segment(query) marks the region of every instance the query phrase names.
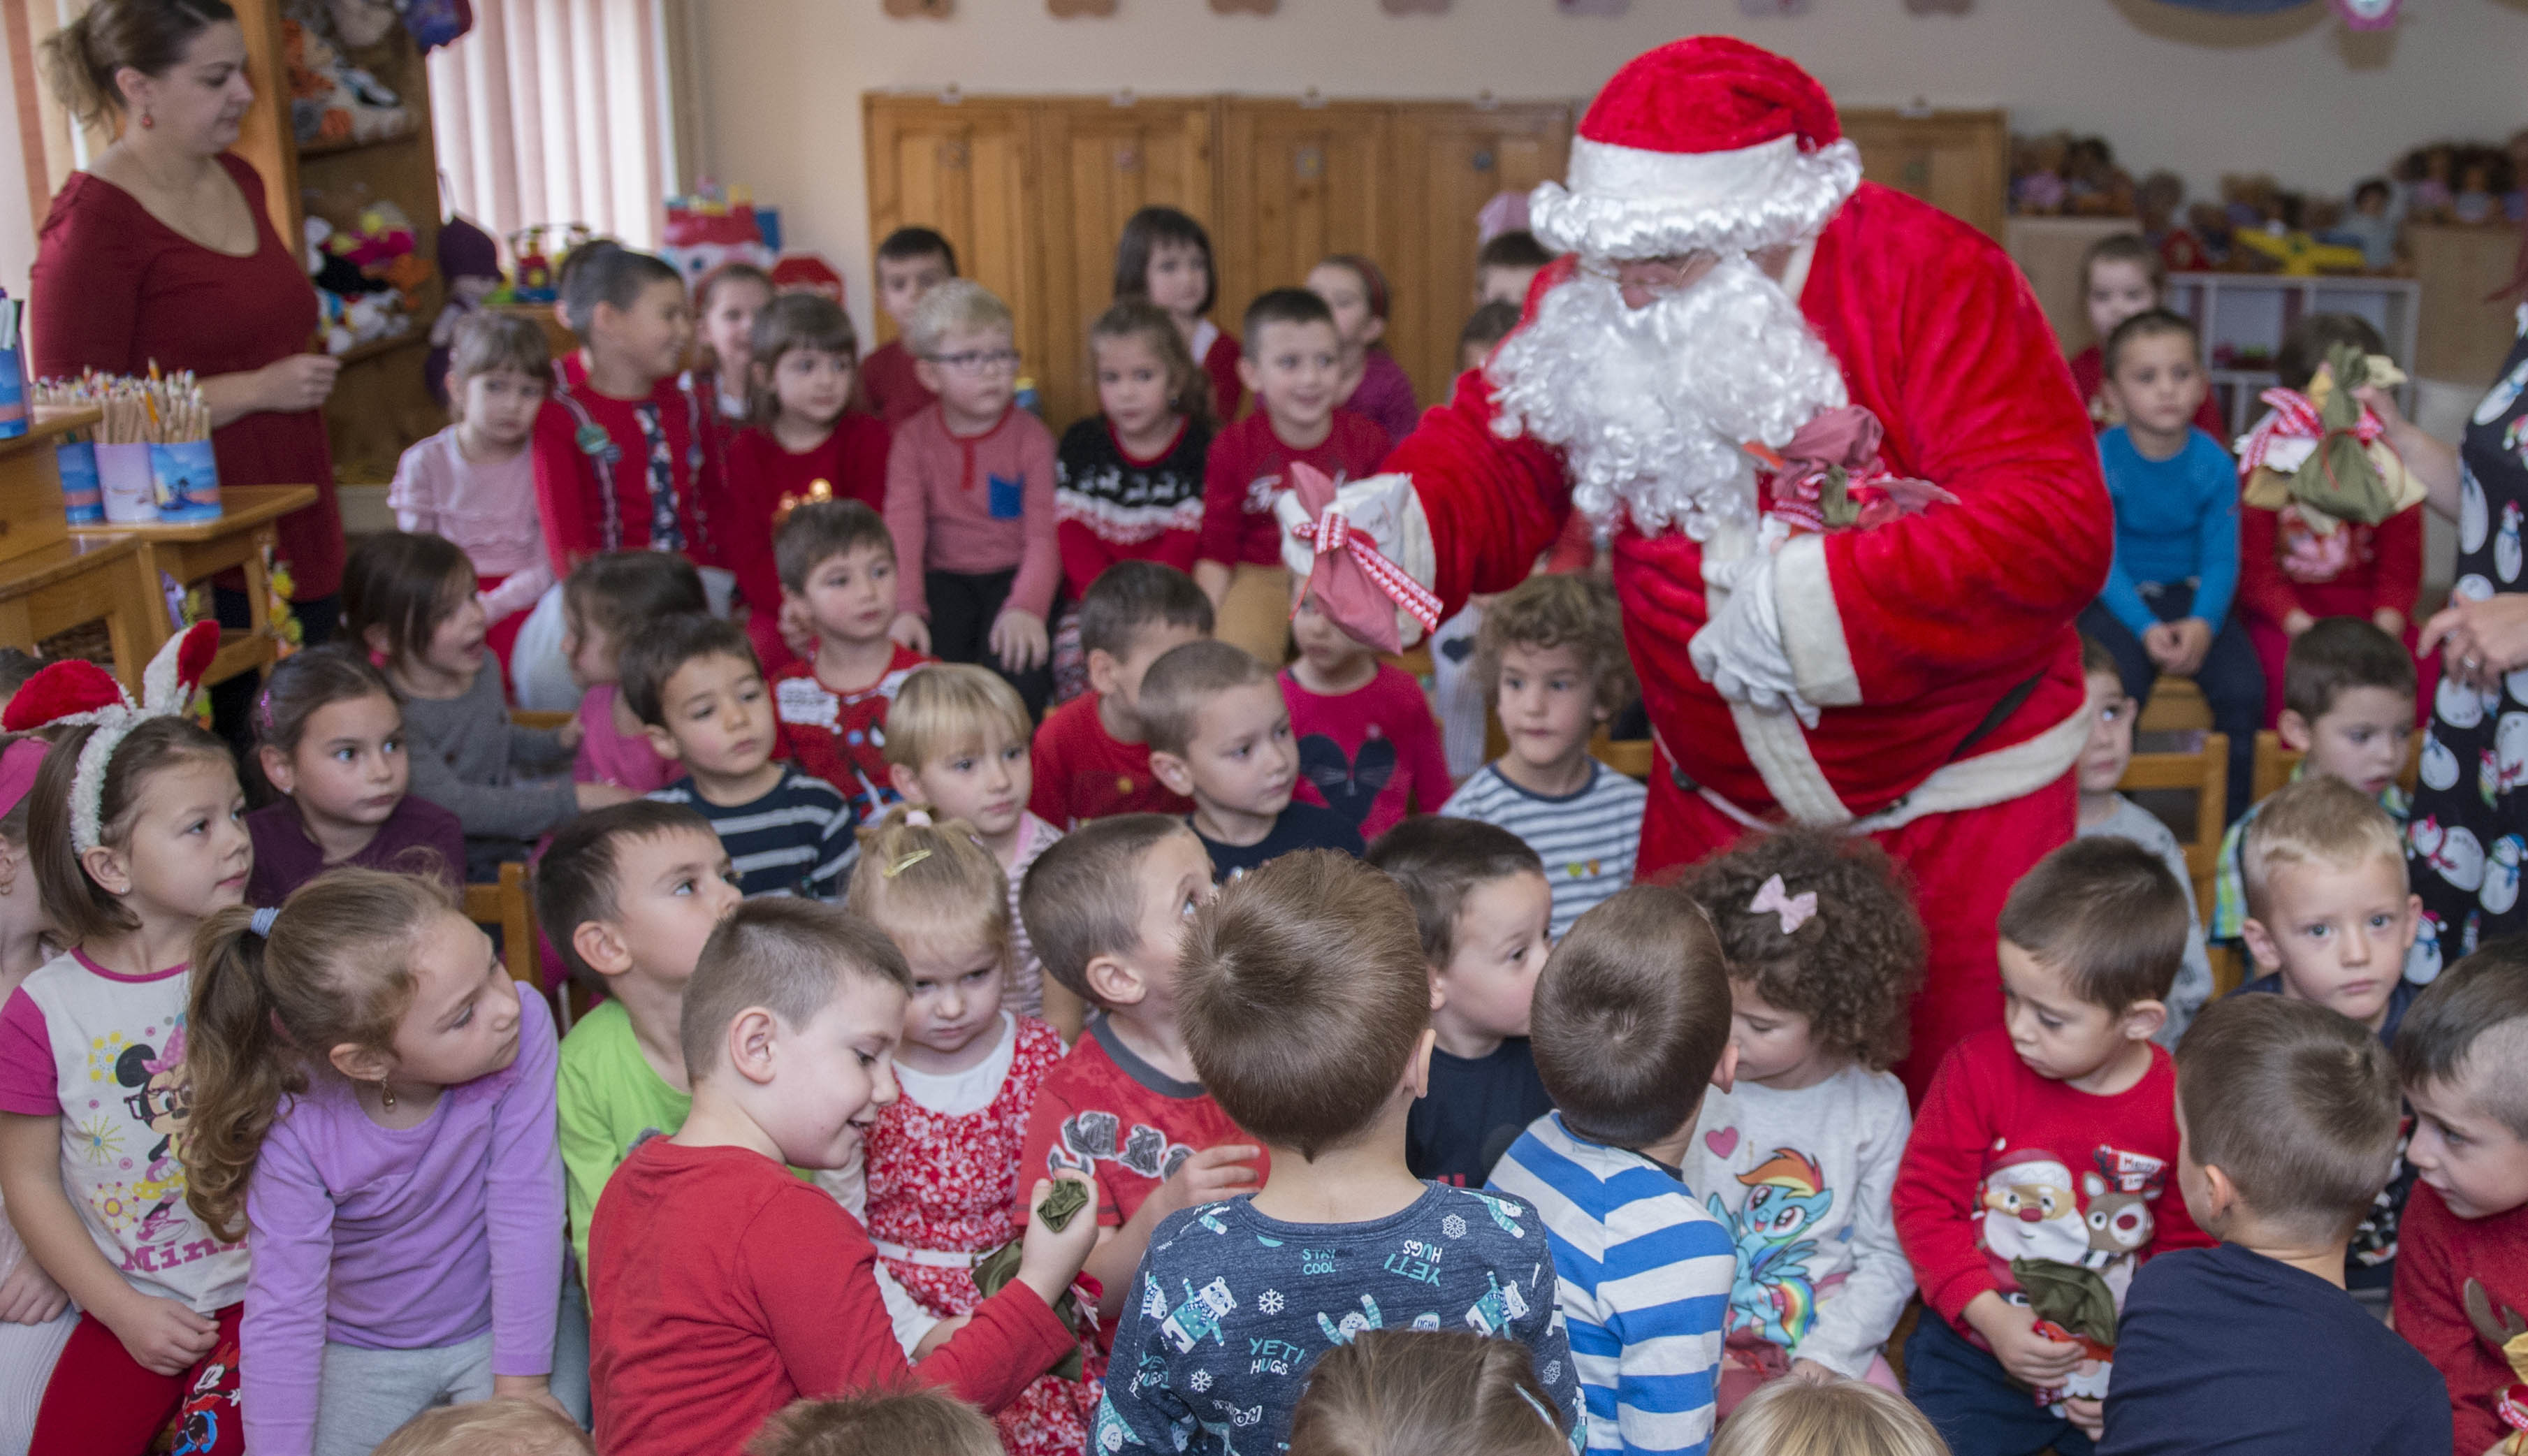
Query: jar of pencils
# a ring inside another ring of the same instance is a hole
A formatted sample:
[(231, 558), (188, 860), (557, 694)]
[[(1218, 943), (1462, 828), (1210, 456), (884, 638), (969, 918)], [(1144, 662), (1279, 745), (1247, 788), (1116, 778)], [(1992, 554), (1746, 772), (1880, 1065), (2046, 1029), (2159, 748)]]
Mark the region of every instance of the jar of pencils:
[(154, 369), (147, 379), (87, 374), (75, 381), (42, 381), (34, 388), (38, 402), (48, 406), (94, 407), (102, 413), (93, 443), (94, 473), (104, 520), (117, 524), (206, 521), (222, 515), (217, 466), (210, 435), (209, 410), (191, 372), (161, 376)]

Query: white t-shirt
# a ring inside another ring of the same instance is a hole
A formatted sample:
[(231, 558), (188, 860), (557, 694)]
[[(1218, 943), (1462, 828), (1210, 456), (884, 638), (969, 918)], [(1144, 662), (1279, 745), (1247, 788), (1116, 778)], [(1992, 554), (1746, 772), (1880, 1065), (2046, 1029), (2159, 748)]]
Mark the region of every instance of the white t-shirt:
[(1001, 1013), (995, 1048), (983, 1061), (962, 1071), (940, 1074), (922, 1072), (897, 1062), (894, 1069), (904, 1097), (934, 1113), (950, 1117), (963, 1117), (981, 1112), (990, 1105), (1006, 1081), (1015, 1057), (1016, 1020), (1007, 1009)]

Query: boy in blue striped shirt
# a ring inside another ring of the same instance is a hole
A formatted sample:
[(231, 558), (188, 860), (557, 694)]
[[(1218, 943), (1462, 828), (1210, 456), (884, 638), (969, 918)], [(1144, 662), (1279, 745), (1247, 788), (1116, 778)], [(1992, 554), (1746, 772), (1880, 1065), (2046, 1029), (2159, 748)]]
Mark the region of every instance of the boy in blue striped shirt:
[(1706, 1453), (1715, 1425), (1715, 1385), (1736, 1264), (1730, 1231), (1683, 1182), (1680, 1170), (1707, 1084), (1727, 1088), (1736, 1065), (1730, 993), (1721, 947), (1710, 922), (1685, 894), (1665, 887), (1635, 886), (1583, 914), (1550, 959), (1536, 988), (1530, 1036), (1536, 1065), (1558, 1110), (1536, 1120), (1497, 1165), (1489, 1186), (1527, 1203), (1546, 1226), (1558, 1277), (1558, 1298), (1584, 1395), (1590, 1451)]

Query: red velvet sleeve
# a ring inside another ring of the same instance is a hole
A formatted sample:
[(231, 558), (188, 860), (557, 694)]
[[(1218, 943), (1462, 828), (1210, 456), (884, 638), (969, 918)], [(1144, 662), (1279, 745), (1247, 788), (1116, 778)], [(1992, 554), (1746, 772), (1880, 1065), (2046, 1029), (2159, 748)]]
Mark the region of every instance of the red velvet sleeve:
[(541, 524), (548, 554), (556, 577), (566, 579), (576, 562), (605, 549), (598, 494), (589, 459), (577, 446), (575, 424), (567, 407), (549, 398), (538, 416), (532, 442), (534, 475)]
[(2237, 598), (2238, 608), (2245, 614), (2280, 626), (2299, 604), (2295, 588), (2280, 569), (2278, 556), (2279, 511), (2241, 504), (2239, 512), (2240, 570)]
[(2393, 609), (2411, 621), (2417, 603), (2422, 573), (2425, 530), (2422, 509), (2419, 504), (2400, 510), (2374, 528), (2373, 546), (2372, 610)]
[(131, 370), (147, 252), (138, 230), (117, 225), (107, 213), (118, 199), (103, 182), (76, 174), (57, 199), (46, 221), (31, 273), (27, 327), (31, 336), (33, 373), (40, 377), (71, 377), (90, 368), (117, 374)]
[(1527, 439), (1503, 441), (1490, 429), (1495, 410), (1490, 386), (1478, 369), (1460, 375), (1449, 402), (1425, 413), (1418, 428), (1390, 454), (1382, 468), (1410, 475), (1430, 527), (1437, 555), (1434, 589), (1443, 599), (1443, 618), (1459, 610), (1470, 593), (1503, 592), (1528, 576), (1537, 556), (1558, 534), (1569, 511), (1569, 486), (1559, 454)]
[(1961, 1323), (1964, 1309), (1975, 1296), (1997, 1286), (1975, 1242), (1982, 1160), (1992, 1141), (1998, 1108), (1989, 1104), (2005, 1089), (1977, 1087), (1971, 1057), (1975, 1040), (1953, 1049), (1937, 1070), (1920, 1108), (1891, 1195), (1892, 1218), (1925, 1302), (1953, 1325)]

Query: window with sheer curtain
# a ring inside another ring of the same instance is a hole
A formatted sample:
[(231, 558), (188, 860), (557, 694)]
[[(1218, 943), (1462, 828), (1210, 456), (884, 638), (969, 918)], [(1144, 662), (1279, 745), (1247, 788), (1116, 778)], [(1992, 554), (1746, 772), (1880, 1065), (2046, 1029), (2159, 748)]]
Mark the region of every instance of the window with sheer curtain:
[(676, 174), (665, 0), (473, 0), (475, 29), (428, 58), (433, 125), (446, 204), (503, 238), (527, 225), (579, 223), (639, 247), (656, 247), (664, 202)]

